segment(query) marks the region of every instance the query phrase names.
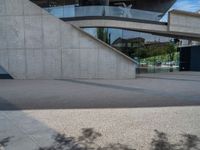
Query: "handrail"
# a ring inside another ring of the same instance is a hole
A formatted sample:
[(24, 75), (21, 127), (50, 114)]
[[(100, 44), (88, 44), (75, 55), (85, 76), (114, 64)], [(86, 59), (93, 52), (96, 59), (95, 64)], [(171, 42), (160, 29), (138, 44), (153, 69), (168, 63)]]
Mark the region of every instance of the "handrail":
[(87, 16), (104, 16), (117, 17), (124, 18), (137, 19), (153, 21), (158, 21), (162, 18), (163, 14), (161, 13), (156, 12), (148, 11), (141, 10), (128, 8), (124, 7), (106, 6), (83, 6), (69, 5), (65, 5), (63, 6), (51, 7), (45, 8), (49, 13), (60, 18), (82, 17)]

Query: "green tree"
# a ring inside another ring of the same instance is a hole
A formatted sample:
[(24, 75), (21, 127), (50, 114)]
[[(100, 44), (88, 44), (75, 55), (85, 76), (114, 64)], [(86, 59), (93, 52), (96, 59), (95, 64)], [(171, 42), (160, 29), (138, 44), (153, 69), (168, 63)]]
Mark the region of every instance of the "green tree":
[(110, 36), (107, 29), (105, 28), (98, 28), (97, 31), (97, 38), (107, 43), (108, 44), (110, 44)]
[(165, 48), (166, 52), (166, 53), (169, 59), (170, 63), (170, 72), (173, 72), (173, 63), (172, 63), (174, 60), (175, 55), (177, 51), (177, 47), (176, 47), (175, 43), (171, 42), (166, 45), (166, 50)]

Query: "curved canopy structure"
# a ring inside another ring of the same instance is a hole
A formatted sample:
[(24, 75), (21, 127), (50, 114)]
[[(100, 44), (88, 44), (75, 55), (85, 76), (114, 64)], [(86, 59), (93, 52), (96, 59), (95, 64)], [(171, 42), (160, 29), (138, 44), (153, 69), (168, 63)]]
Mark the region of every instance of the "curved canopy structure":
[(84, 15), (85, 16), (114, 16), (128, 18), (136, 18), (136, 17), (140, 19), (159, 21), (163, 16), (169, 9), (176, 0), (32, 0), (33, 2), (42, 7), (45, 7), (48, 11), (56, 16), (61, 17), (79, 17)]
[(93, 6), (97, 5), (106, 6), (119, 6), (126, 7), (143, 10), (149, 11), (153, 11), (157, 12), (164, 13), (171, 7), (176, 0), (31, 0), (35, 3), (42, 7), (49, 7), (58, 6), (69, 5), (84, 6), (89, 6), (93, 5)]

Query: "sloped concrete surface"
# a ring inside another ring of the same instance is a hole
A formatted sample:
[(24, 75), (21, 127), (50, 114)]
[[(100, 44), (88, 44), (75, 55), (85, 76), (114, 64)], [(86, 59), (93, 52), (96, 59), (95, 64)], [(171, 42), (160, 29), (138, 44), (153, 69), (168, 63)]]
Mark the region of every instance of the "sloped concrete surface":
[(4, 8), (0, 13), (0, 53), (3, 57), (0, 57), (0, 65), (5, 68), (8, 73), (16, 79), (66, 79), (70, 78), (93, 79), (135, 79), (135, 71), (136, 63), (130, 58), (126, 56), (102, 42), (92, 37), (76, 27), (64, 22), (53, 16), (52, 16), (45, 11), (28, 0), (1, 0), (1, 4)]

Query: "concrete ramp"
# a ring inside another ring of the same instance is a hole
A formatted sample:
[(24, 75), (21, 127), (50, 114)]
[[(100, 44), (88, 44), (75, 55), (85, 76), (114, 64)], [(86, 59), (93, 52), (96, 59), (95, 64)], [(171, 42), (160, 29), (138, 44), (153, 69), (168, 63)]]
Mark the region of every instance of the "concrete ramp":
[(0, 3), (0, 65), (6, 69), (15, 79), (66, 79), (70, 78), (87, 79), (131, 79), (135, 78), (135, 74), (136, 63), (130, 58), (113, 48), (91, 36), (84, 32), (80, 29), (62, 21), (51, 15), (41, 8), (37, 6), (28, 0), (1, 0)]

